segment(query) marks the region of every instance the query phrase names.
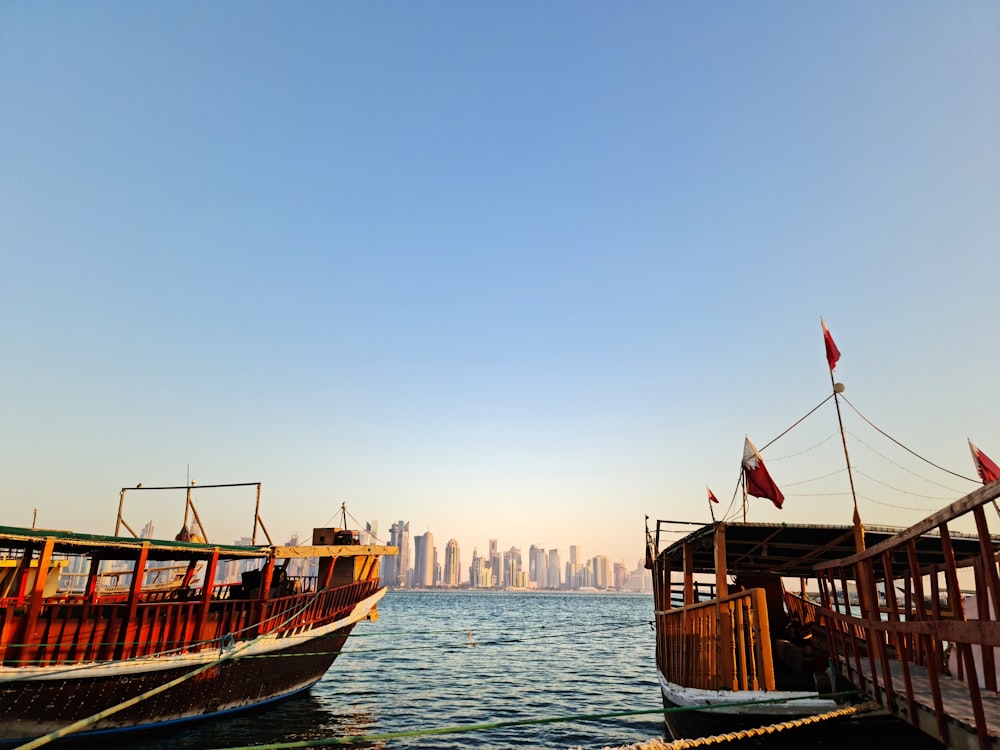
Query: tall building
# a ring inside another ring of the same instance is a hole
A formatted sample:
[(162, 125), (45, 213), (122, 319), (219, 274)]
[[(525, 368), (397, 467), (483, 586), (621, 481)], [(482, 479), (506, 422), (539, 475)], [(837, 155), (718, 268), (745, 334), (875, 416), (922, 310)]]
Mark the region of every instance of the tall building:
[(385, 578), (387, 585), (397, 587), (405, 587), (407, 583), (407, 573), (409, 566), (409, 522), (397, 521), (390, 528), (390, 545), (398, 548), (398, 554), (394, 556), (387, 556), (383, 559), (383, 563), (387, 563), (385, 567)]
[(543, 589), (547, 587), (548, 583), (548, 561), (546, 552), (542, 547), (533, 545), (532, 564), (535, 576), (534, 580), (538, 588)]
[(567, 565), (566, 587), (573, 589), (579, 588), (581, 584), (579, 574), (582, 560), (579, 545), (570, 545), (569, 550), (569, 561)]
[(557, 589), (561, 587), (561, 580), (560, 559), (558, 549), (550, 549), (548, 555), (547, 582), (547, 587)]
[(522, 565), (520, 549), (516, 547), (511, 547), (508, 551), (503, 554), (503, 584), (508, 587), (524, 587), (520, 581), (520, 577)]
[(378, 535), (378, 521), (367, 521), (365, 532), (361, 534), (361, 543), (366, 545), (379, 544)]
[(414, 537), (414, 568), (413, 587), (431, 588), (434, 582), (435, 553), (432, 534), (429, 530), (425, 534)]
[(627, 585), (629, 573), (624, 563), (620, 562), (616, 562), (613, 564), (614, 576), (614, 587), (620, 590), (624, 589)]
[(599, 589), (606, 589), (612, 586), (613, 582), (610, 561), (606, 556), (599, 555), (592, 558), (593, 574), (593, 586)]
[[(285, 570), (286, 575), (292, 578), (308, 576), (309, 558), (297, 558), (288, 560)], [(288, 546), (298, 546), (299, 542), (298, 534), (294, 533), (289, 538), (285, 544)]]
[(443, 577), (443, 585), (450, 587), (457, 587), (460, 582), (461, 572), (460, 551), (457, 540), (453, 538), (448, 541), (445, 551), (445, 559)]
[(469, 569), (470, 583), (470, 587), (475, 588), (491, 588), (493, 583), (492, 571), (486, 567), (484, 558), (480, 556), (474, 547), (472, 559)]
[(489, 551), (486, 560), (486, 566), (490, 569), (492, 576), (492, 586), (499, 589), (503, 584), (503, 574), (502, 565), (498, 551), (498, 543), (497, 539), (489, 539), (488, 546)]

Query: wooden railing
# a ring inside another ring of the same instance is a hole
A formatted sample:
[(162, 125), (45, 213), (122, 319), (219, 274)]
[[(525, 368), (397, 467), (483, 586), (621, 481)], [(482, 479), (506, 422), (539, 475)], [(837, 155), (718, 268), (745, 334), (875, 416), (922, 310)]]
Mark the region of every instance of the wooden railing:
[(705, 689), (751, 690), (774, 690), (774, 672), (764, 589), (750, 589), (724, 598), (680, 608), (656, 611), (657, 655), (658, 667), (666, 679), (682, 686)]
[(0, 644), (0, 662), (7, 666), (36, 666), (79, 663), (148, 656), (213, 648), (269, 633), (292, 634), (345, 617), (355, 604), (378, 590), (381, 582), (375, 577), (314, 593), (298, 593), (266, 601), (228, 598), (211, 600), (207, 609), (199, 599), (139, 602), (130, 617), (128, 602), (48, 601), (41, 606), (33, 634), (24, 636), (22, 642), (12, 642), (12, 636), (22, 630), (25, 608), (7, 607), (0, 610), (0, 632), (6, 636)]
[[(883, 706), (949, 745), (952, 733), (969, 731), (970, 722), (955, 714), (971, 714), (973, 739), (980, 748), (992, 747), (1000, 735), (1000, 720), (997, 711), (997, 649), (1000, 645), (1000, 622), (996, 621), (1000, 592), (1000, 576), (997, 565), (998, 538), (990, 533), (990, 517), (997, 526), (994, 502), (1000, 495), (1000, 480), (985, 486), (899, 534), (851, 557), (818, 566), (823, 604), (821, 614), (828, 626), (830, 648), (844, 674), (857, 685), (864, 685)], [(980, 552), (971, 558), (957, 559), (952, 543), (954, 530), (974, 527)], [(917, 555), (917, 547), (941, 549), (940, 565), (921, 569)], [(857, 581), (858, 604), (851, 609), (843, 605), (851, 599), (847, 581)], [(971, 597), (960, 585), (960, 575), (972, 581)], [(994, 503), (988, 514), (986, 505)]]

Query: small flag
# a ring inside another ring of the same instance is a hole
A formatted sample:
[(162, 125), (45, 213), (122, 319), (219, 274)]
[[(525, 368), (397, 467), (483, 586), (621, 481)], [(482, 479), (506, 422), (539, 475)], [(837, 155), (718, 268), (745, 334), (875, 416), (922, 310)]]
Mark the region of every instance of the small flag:
[(747, 492), (751, 495), (771, 500), (777, 508), (782, 509), (784, 497), (769, 474), (757, 450), (747, 436), (745, 443), (743, 462), (744, 479)]
[(714, 494), (710, 488), (706, 485), (708, 496), (709, 501), (718, 504), (719, 501)]
[(834, 369), (841, 355), (823, 318), (821, 316), (821, 323), (823, 331), (824, 340), (826, 355), (831, 373)]
[(988, 484), (1000, 478), (1000, 467), (981, 451), (969, 440), (969, 444), (978, 473), (984, 484)]

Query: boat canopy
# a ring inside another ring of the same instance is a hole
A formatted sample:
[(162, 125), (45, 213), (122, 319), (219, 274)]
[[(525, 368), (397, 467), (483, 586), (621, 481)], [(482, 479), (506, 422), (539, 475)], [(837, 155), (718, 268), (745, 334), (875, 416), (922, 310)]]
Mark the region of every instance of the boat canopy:
[[(815, 576), (814, 566), (825, 562), (849, 557), (856, 552), (853, 525), (801, 525), (778, 523), (724, 523), (726, 562), (728, 575), (773, 575), (792, 578), (810, 578)], [(671, 570), (684, 571), (685, 551), (690, 549), (691, 573), (715, 574), (716, 569), (715, 535), (719, 522), (701, 526), (660, 551), (660, 556), (669, 559)], [(940, 535), (920, 536), (915, 541), (920, 570), (927, 571), (942, 567), (945, 561)], [(950, 536), (959, 568), (971, 565), (979, 554), (979, 541), (977, 536), (951, 532)], [(903, 528), (880, 526), (865, 526), (865, 547), (871, 547), (902, 532)], [(901, 558), (892, 562), (894, 575), (904, 575), (907, 571), (907, 561)], [(657, 534), (660, 538), (672, 522), (657, 521)], [(1000, 549), (1000, 536), (992, 538), (994, 551)]]

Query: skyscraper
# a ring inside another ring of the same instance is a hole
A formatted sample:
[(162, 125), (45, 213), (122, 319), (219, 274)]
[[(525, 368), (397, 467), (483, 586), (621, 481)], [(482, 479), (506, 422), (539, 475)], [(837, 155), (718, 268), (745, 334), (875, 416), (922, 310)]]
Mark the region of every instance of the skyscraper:
[(409, 522), (397, 521), (390, 528), (390, 545), (398, 547), (398, 554), (394, 556), (388, 556), (382, 559), (385, 566), (385, 578), (387, 585), (397, 587), (405, 587), (407, 583), (407, 573), (409, 566)]
[(581, 560), (580, 549), (578, 545), (570, 545), (569, 550), (569, 562), (567, 568), (566, 587), (572, 589), (580, 587), (580, 572)]
[(546, 588), (548, 584), (548, 569), (547, 556), (545, 550), (540, 546), (536, 545), (532, 545), (531, 550), (531, 572), (534, 576), (528, 580), (536, 581), (537, 588), (542, 589)]
[(445, 560), (443, 578), (443, 585), (451, 587), (457, 587), (460, 582), (461, 563), (460, 562), (460, 552), (457, 540), (453, 538), (447, 542), (445, 553)]
[(522, 564), (520, 549), (516, 547), (511, 547), (508, 551), (503, 554), (503, 581), (505, 586), (512, 587), (522, 586), (520, 579), (521, 578)]
[(547, 587), (552, 588), (561, 588), (561, 582), (560, 558), (558, 549), (551, 549), (548, 554), (547, 581)]
[(601, 555), (597, 555), (592, 559), (593, 567), (593, 585), (599, 589), (607, 589), (613, 585), (612, 571), (609, 559), (605, 556)]
[(413, 587), (432, 588), (434, 581), (434, 575), (435, 553), (432, 533), (429, 531), (414, 538), (414, 574)]

